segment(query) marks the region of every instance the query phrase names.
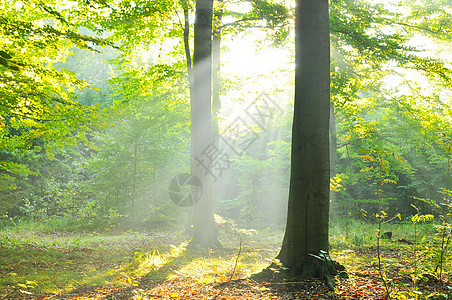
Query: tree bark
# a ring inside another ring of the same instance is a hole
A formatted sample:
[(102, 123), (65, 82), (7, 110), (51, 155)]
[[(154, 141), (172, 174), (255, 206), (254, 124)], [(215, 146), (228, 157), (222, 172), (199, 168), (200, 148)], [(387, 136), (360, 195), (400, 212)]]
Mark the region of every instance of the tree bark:
[(131, 213), (130, 215), (132, 220), (134, 219), (135, 213), (136, 192), (137, 188), (136, 186), (137, 172), (137, 166), (138, 154), (137, 156), (138, 148), (138, 143), (137, 141), (138, 137), (137, 137), (134, 142), (134, 148), (133, 167), (132, 186), (132, 190), (131, 209)]
[(192, 243), (197, 244), (203, 247), (217, 247), (219, 243), (217, 239), (214, 220), (213, 181), (211, 159), (206, 152), (211, 146), (212, 140), (212, 107), (211, 103), (212, 95), (212, 30), (213, 0), (196, 0), (196, 14), (194, 28), (193, 82), (193, 86), (191, 104), (191, 118), (192, 122), (191, 135), (192, 150), (191, 165), (191, 173), (201, 180), (203, 188), (201, 197), (194, 207), (193, 232), (193, 238)]
[(303, 278), (309, 278), (315, 276), (328, 278), (330, 266), (322, 263), (318, 258), (319, 253), (328, 253), (329, 195), (330, 169), (329, 144), (330, 88), (330, 53), (328, 0), (296, 0), (295, 51), (295, 94), (293, 124), (291, 156), (291, 171), (287, 221), (285, 234), (280, 253), (277, 257), (285, 267), (289, 268), (290, 272)]
[[(333, 102), (330, 105), (330, 178), (333, 179), (337, 174), (337, 160), (338, 162), (337, 153), (337, 140), (336, 121), (335, 112)], [(330, 188), (330, 207), (331, 205), (330, 214), (331, 217), (336, 217), (337, 213), (339, 207), (337, 203), (336, 196), (336, 192)]]
[[(183, 36), (185, 56), (186, 58), (186, 64), (188, 80), (189, 85), (190, 99), (193, 99), (193, 85), (192, 62), (192, 57), (190, 47), (190, 31), (189, 10), (189, 6), (186, 0), (181, 0), (181, 4), (183, 9), (184, 15)], [(185, 234), (189, 235), (193, 235), (193, 207), (186, 207), (187, 215), (187, 224)]]
[(183, 8), (184, 16), (184, 23), (183, 27), (184, 31), (183, 33), (184, 47), (186, 59), (186, 63), (188, 78), (190, 93), (190, 97), (192, 94), (193, 81), (192, 74), (192, 60), (190, 48), (190, 31), (189, 12), (189, 8), (188, 4), (186, 0), (181, 0), (181, 4)]
[[(219, 134), (218, 119), (218, 115), (221, 109), (220, 92), (220, 80), (221, 58), (221, 24), (223, 13), (223, 0), (217, 0), (219, 7), (214, 14), (213, 27), (212, 50), (212, 58), (213, 68), (212, 83), (213, 87), (212, 102), (212, 141), (213, 145), (216, 149), (220, 149), (219, 140), (220, 132)], [(218, 180), (213, 183), (213, 201), (215, 206), (219, 205), (218, 204)]]

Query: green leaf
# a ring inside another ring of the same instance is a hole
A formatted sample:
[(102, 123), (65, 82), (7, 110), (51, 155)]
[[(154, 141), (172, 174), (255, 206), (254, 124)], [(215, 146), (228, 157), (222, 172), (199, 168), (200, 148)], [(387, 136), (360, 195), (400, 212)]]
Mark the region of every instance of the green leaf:
[(5, 52), (1, 50), (0, 51), (0, 56), (5, 59), (11, 59), (12, 57), (12, 56)]
[(9, 68), (9, 66), (7, 60), (2, 57), (0, 57), (0, 64), (8, 68)]

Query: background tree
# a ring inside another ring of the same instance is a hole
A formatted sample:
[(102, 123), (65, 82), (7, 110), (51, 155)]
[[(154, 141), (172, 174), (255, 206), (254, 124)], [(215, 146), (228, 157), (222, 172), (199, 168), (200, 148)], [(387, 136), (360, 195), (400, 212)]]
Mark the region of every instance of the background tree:
[(218, 240), (216, 234), (214, 216), (213, 181), (211, 160), (215, 154), (212, 150), (212, 69), (212, 30), (213, 8), (213, 0), (198, 0), (196, 3), (196, 14), (194, 28), (193, 82), (193, 86), (191, 104), (191, 145), (192, 149), (191, 168), (191, 174), (199, 178), (202, 184), (202, 193), (199, 200), (195, 205), (194, 209), (193, 228), (193, 242), (204, 247), (218, 247)]

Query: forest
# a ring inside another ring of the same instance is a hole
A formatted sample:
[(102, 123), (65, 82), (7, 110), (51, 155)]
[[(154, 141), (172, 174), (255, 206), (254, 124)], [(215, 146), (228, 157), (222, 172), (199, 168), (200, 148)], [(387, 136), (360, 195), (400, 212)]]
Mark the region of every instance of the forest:
[(417, 299), (450, 299), (452, 295), (451, 219), (452, 75), (452, 2), (446, 0), (11, 0), (0, 2), (0, 299)]

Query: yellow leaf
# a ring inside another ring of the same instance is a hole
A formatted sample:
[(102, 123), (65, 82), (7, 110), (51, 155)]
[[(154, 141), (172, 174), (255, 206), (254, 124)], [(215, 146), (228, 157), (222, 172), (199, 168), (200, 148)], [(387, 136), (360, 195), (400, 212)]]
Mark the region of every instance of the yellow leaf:
[(171, 293), (170, 297), (173, 298), (179, 298), (179, 295), (175, 294), (176, 293)]

